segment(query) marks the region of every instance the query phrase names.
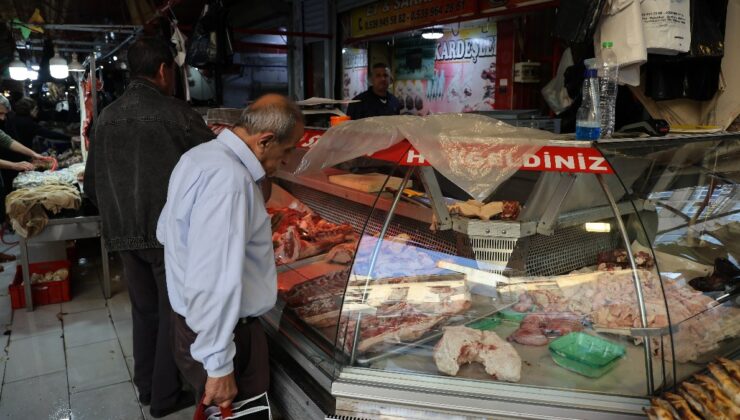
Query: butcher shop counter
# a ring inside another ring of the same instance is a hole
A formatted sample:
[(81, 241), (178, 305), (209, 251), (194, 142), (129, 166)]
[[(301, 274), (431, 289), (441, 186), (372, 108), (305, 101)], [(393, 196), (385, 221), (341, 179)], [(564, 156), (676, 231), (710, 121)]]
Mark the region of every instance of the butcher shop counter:
[[(395, 418), (598, 418), (609, 419), (642, 417), (651, 397), (672, 390), (720, 356), (737, 358), (740, 348), (740, 309), (737, 295), (740, 219), (739, 161), (740, 135), (723, 134), (699, 137), (682, 136), (671, 139), (628, 139), (598, 143), (552, 141), (547, 150), (567, 161), (569, 152), (604, 158), (604, 171), (522, 169), (515, 171), (481, 202), (460, 203), (444, 198), (427, 166), (397, 166), (386, 173), (401, 174), (401, 185), (372, 193), (354, 190), (331, 182), (329, 176), (342, 173), (332, 169), (297, 175), (285, 169), (276, 183), (335, 229), (354, 231), (320, 253), (303, 258), (299, 250), (278, 264), (279, 304), (263, 318), (270, 341), (274, 396), (288, 418), (364, 419)], [(314, 250), (321, 236), (296, 224), (296, 246)], [(273, 238), (277, 245), (288, 236), (281, 231)], [(516, 204), (517, 214), (503, 212)]]

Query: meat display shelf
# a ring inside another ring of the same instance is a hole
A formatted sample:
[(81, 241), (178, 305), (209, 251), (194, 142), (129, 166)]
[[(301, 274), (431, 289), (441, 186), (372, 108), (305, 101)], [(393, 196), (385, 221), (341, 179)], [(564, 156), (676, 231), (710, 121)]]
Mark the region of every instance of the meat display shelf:
[[(324, 192), (333, 196), (345, 199), (372, 208), (373, 206), (380, 210), (389, 210), (392, 200), (388, 198), (391, 194), (381, 194), (381, 195), (366, 193), (330, 183), (327, 175), (332, 174), (344, 173), (339, 171), (333, 172), (313, 174), (302, 176), (296, 176), (289, 172), (283, 171), (279, 171), (275, 177), (306, 187)], [(413, 204), (401, 202), (397, 205), (396, 214), (406, 217), (425, 223), (432, 223), (432, 211), (428, 208)]]
[[(390, 193), (380, 195), (362, 192), (330, 183), (327, 174), (322, 173), (303, 176), (297, 176), (285, 171), (279, 171), (276, 177), (283, 180), (327, 194), (370, 207), (374, 205), (377, 210), (387, 211), (391, 206), (392, 202)], [(527, 222), (494, 220), (488, 221), (468, 218), (451, 214), (452, 230), (470, 236), (513, 238), (524, 238), (538, 233), (538, 225), (545, 223), (544, 221), (531, 221)], [(612, 212), (610, 206), (600, 206), (588, 209), (584, 209), (557, 215), (555, 227), (562, 228), (578, 225), (586, 222), (610, 217)], [(426, 223), (432, 223), (433, 217), (433, 211), (429, 208), (413, 203), (399, 202), (395, 214)], [(643, 200), (618, 203), (621, 214), (630, 214), (645, 209)]]
[[(354, 329), (358, 303), (369, 304), (369, 293), (359, 299), (345, 290), (337, 325), (320, 331), (310, 326), (293, 311), (277, 307), (263, 318), (274, 352), (272, 362), (279, 367), (276, 386), (282, 391), (277, 401), (289, 419), (305, 418), (307, 408), (321, 411), (326, 418), (380, 419), (390, 416), (405, 418), (562, 418), (625, 419), (642, 418), (650, 399), (705, 368), (715, 356), (737, 356), (740, 351), (740, 310), (736, 299), (716, 300), (717, 294), (699, 292), (688, 284), (693, 278), (706, 275), (717, 257), (733, 262), (740, 261), (737, 233), (740, 223), (732, 209), (740, 205), (740, 190), (735, 183), (740, 173), (740, 134), (609, 140), (589, 145), (576, 141), (578, 148), (594, 148), (610, 162), (615, 174), (543, 172), (494, 193), (494, 200), (508, 200), (504, 193), (526, 191), (521, 221), (480, 221), (449, 215), (449, 229), (429, 230), (432, 220), (444, 222), (444, 210), (433, 197), (431, 208), (401, 201), (397, 193), (368, 194), (329, 184), (326, 173), (307, 176), (279, 173), (280, 183), (287, 190), (332, 223), (350, 223), (361, 237), (347, 281), (363, 276), (371, 282), (437, 273), (439, 261), (470, 267), (465, 278), (474, 300), (504, 290), (491, 285), (503, 278), (514, 282), (506, 292), (535, 313), (572, 313), (584, 332), (619, 344), (627, 350), (615, 369), (594, 380), (556, 365), (545, 346), (521, 344), (514, 334), (521, 326), (505, 321), (490, 330), (514, 349), (521, 362), (518, 383), (501, 382), (476, 362), (461, 367), (454, 377), (444, 374), (435, 359), (436, 346), (446, 331), (433, 326), (419, 340), (348, 358), (333, 337), (343, 327), (362, 334), (364, 322)], [(428, 314), (443, 310), (448, 298), (426, 292), (400, 298), (412, 309), (408, 312), (390, 310), (398, 299), (389, 297), (383, 315), (402, 327), (419, 314), (422, 301)], [(307, 273), (312, 266), (326, 263), (321, 256), (280, 267), (280, 276)], [(542, 324), (520, 334), (558, 334)], [(356, 337), (375, 337), (388, 331), (371, 321), (372, 333)], [(464, 356), (473, 357), (486, 346), (473, 343)], [(567, 141), (552, 141), (550, 147), (570, 147)], [(604, 230), (588, 230), (585, 223), (598, 223)], [(601, 269), (617, 271), (592, 271), (601, 262)], [(500, 269), (488, 270), (492, 262)]]

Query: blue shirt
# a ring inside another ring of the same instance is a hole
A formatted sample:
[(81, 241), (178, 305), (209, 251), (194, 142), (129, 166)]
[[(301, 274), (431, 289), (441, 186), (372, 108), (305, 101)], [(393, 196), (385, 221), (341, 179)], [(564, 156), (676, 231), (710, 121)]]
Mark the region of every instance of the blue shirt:
[(271, 223), (264, 204), (263, 196), (257, 182), (265, 176), (264, 170), (256, 157), (246, 144), (231, 131), (225, 129), (215, 140), (196, 147), (184, 154), (171, 175), (166, 204), (158, 221), (157, 238), (165, 247), (166, 279), (172, 309), (185, 318), (187, 325), (198, 335), (191, 347), (192, 358), (202, 364), (210, 377), (219, 377), (232, 373), (235, 350), (233, 332), (239, 318), (262, 315), (275, 305), (277, 293), (276, 271), (271, 236)]

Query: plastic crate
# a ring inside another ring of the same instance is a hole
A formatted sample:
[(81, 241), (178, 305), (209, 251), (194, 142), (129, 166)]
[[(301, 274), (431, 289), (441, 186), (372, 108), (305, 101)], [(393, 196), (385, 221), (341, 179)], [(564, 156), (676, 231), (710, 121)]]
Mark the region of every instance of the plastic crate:
[[(33, 304), (37, 306), (65, 302), (71, 300), (70, 285), (70, 280), (71, 274), (69, 274), (65, 280), (48, 282), (35, 284), (31, 285)], [(22, 266), (18, 264), (12, 284), (8, 286), (11, 299), (12, 309), (18, 309), (26, 306), (26, 299), (23, 279)], [(71, 265), (69, 261), (64, 260), (62, 261), (56, 261), (36, 263), (29, 264), (29, 275), (36, 273), (43, 274), (64, 268), (69, 271)]]

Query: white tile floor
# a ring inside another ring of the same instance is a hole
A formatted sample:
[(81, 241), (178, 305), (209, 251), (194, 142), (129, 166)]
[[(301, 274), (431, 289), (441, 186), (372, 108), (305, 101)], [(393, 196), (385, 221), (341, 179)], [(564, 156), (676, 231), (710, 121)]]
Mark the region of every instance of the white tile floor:
[[(109, 300), (104, 299), (99, 281), (99, 265), (91, 264), (83, 269), (82, 279), (73, 277), (72, 289), (73, 299), (69, 302), (38, 307), (32, 313), (23, 309), (12, 311), (7, 287), (15, 272), (15, 262), (4, 265), (5, 272), (0, 273), (0, 326), (5, 333), (0, 338), (0, 419), (48, 419), (53, 420), (72, 419), (76, 420), (99, 419), (123, 420), (150, 419), (149, 410), (139, 404), (132, 380), (133, 365), (130, 302), (115, 265), (112, 269), (113, 295)], [(194, 407), (166, 417), (170, 420), (192, 420)], [(3, 252), (18, 255), (17, 247)]]

